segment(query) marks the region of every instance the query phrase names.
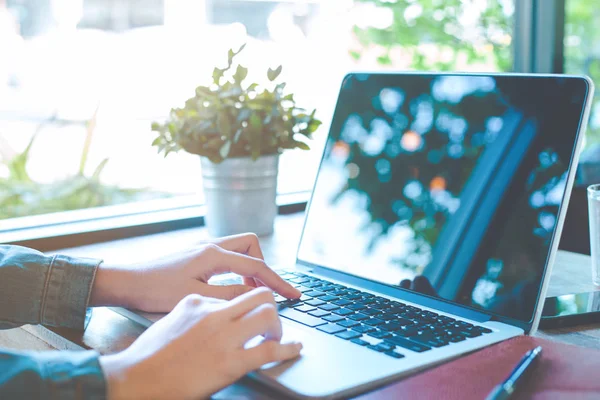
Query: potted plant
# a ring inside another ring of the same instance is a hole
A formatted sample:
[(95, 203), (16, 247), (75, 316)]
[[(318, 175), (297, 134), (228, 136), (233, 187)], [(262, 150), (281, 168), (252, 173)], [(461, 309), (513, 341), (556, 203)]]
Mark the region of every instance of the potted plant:
[(151, 129), (159, 134), (152, 144), (165, 155), (182, 149), (190, 153), (199, 155), (201, 159), (204, 192), (207, 205), (206, 223), (212, 236), (221, 236), (250, 231), (260, 235), (271, 234), (277, 209), (275, 201), (279, 155), (286, 149), (310, 149), (304, 140), (309, 139), (321, 123), (315, 116), (315, 110), (311, 114), (296, 106), (293, 94), (285, 92), (285, 83), (276, 82), (282, 70), (281, 66), (267, 71), (268, 85), (263, 87), (256, 83), (246, 84), (248, 69), (240, 65), (233, 67), (235, 57), (243, 50), (244, 45), (236, 52), (229, 50), (227, 68), (214, 68), (211, 86), (200, 86), (196, 88), (195, 95), (186, 101), (184, 107), (172, 109), (165, 123), (154, 122)]

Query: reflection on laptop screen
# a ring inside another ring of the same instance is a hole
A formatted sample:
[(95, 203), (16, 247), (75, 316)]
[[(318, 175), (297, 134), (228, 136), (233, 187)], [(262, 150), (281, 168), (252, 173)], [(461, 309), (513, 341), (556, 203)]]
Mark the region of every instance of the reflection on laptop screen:
[(576, 142), (588, 88), (585, 80), (578, 78), (445, 75), (377, 75), (359, 74), (345, 77), (316, 184), (298, 254), (298, 260), (432, 295), (525, 321), (531, 321), (566, 185), (568, 169)]

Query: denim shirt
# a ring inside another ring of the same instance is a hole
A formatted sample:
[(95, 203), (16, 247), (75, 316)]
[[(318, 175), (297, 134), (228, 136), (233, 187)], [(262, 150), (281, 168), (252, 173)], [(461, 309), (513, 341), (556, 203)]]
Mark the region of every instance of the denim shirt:
[[(76, 258), (61, 255), (47, 256), (37, 251), (18, 246), (0, 245), (0, 329), (9, 329), (25, 324), (42, 324), (51, 326), (83, 329), (92, 286), (97, 268), (101, 261), (92, 259)], [(0, 349), (0, 399), (102, 399), (106, 397), (106, 387), (103, 373), (98, 360), (98, 353), (91, 351), (63, 351), (23, 352)]]

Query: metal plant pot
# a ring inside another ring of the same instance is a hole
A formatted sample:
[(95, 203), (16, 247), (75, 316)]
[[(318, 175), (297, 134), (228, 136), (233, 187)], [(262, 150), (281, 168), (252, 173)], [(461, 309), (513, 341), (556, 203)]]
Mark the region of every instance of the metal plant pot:
[(250, 157), (225, 159), (221, 164), (215, 164), (205, 157), (201, 157), (201, 161), (204, 192), (207, 206), (206, 223), (210, 235), (216, 237), (248, 232), (253, 232), (259, 235), (267, 235), (273, 232), (274, 219), (277, 213), (276, 198), (276, 191), (279, 155), (265, 155), (254, 161)]

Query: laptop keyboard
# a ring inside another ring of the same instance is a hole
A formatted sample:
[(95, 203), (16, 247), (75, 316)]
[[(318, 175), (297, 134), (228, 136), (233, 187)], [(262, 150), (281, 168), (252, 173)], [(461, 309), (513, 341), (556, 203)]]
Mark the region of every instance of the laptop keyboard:
[[(275, 296), (280, 316), (289, 319), (339, 338), (398, 359), (405, 358), (401, 350), (406, 349), (417, 352), (422, 352), (460, 342), (492, 332), (490, 329), (468, 323), (400, 302), (388, 299), (294, 271), (284, 270), (277, 273), (303, 293), (300, 299), (290, 300), (278, 295)], [(371, 339), (380, 339), (383, 341), (375, 341)]]

